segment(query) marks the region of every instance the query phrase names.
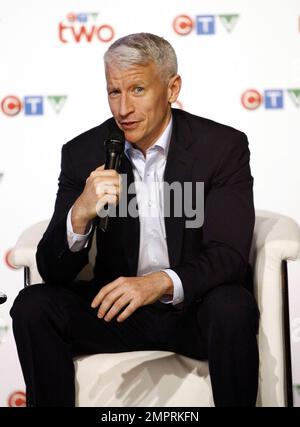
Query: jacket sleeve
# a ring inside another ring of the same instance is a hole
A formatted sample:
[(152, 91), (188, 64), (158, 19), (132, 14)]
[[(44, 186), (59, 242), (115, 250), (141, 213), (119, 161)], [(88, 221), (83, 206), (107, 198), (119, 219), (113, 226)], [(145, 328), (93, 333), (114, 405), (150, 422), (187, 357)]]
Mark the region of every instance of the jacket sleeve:
[(84, 183), (79, 180), (76, 175), (76, 170), (72, 164), (71, 157), (68, 147), (68, 143), (62, 147), (61, 166), (61, 170), (58, 182), (58, 190), (56, 199), (54, 212), (48, 227), (38, 245), (36, 256), (37, 265), (40, 275), (46, 283), (52, 283), (58, 285), (64, 285), (74, 280), (77, 275), (88, 262), (88, 253), (91, 245), (93, 233), (91, 233), (88, 246), (80, 251), (76, 252), (70, 251), (67, 240), (67, 234), (66, 225), (68, 213), (71, 207), (82, 192), (84, 188)]
[(184, 310), (190, 304), (201, 299), (210, 290), (224, 283), (242, 284), (245, 280), (248, 272), (248, 261), (255, 220), (255, 214), (253, 200), (253, 180), (250, 169), (250, 155), (247, 138), (245, 134), (238, 132), (226, 145), (226, 149), (220, 155), (220, 159), (213, 175), (211, 184), (205, 199), (202, 247), (198, 255), (173, 268), (182, 281), (184, 290)]

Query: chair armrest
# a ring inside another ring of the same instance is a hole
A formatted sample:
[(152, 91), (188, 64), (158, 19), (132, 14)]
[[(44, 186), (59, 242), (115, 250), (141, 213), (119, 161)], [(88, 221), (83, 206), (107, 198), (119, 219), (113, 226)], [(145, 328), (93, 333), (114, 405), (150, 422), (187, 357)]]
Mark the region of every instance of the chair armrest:
[(275, 262), (280, 262), (283, 260), (295, 260), (300, 257), (300, 229), (298, 224), (290, 217), (274, 213), (269, 211), (257, 210), (256, 213), (255, 227), (250, 259), (257, 258), (259, 251), (267, 251), (272, 257)]
[(31, 226), (24, 231), (20, 236), (17, 241), (15, 245), (10, 252), (9, 259), (12, 265), (16, 267), (28, 267), (30, 271), (30, 284), (38, 283), (42, 283), (43, 281), (39, 274), (36, 264), (36, 260), (35, 258), (37, 246), (42, 237), (44, 232), (48, 226), (49, 220), (45, 220)]
[[(9, 261), (15, 268), (26, 267), (30, 274), (25, 274), (25, 284), (43, 283), (43, 280), (40, 275), (37, 268), (35, 255), (36, 255), (37, 246), (43, 235), (49, 223), (49, 220), (44, 220), (29, 227), (19, 237), (16, 244), (11, 250), (9, 256)], [(90, 263), (86, 265), (76, 278), (79, 280), (91, 280), (93, 277), (93, 269), (96, 247), (95, 234), (94, 236), (93, 243), (89, 255), (90, 259)]]
[[(259, 210), (256, 214), (256, 221), (250, 259), (252, 261), (254, 277), (254, 291), (260, 312), (260, 324), (258, 337), (260, 353), (260, 397), (262, 406), (276, 406), (275, 401), (279, 407), (287, 405), (286, 384), (285, 334), (284, 315), (284, 287), (286, 286), (283, 273), (283, 260), (295, 260), (300, 257), (300, 230), (298, 224), (292, 219), (286, 216)], [(270, 390), (274, 390), (274, 395), (271, 396)]]

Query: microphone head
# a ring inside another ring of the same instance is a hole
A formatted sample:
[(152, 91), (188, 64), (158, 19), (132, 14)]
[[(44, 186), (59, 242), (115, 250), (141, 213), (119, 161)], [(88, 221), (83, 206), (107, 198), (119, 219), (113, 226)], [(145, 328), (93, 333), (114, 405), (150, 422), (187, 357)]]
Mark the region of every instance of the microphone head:
[(112, 128), (111, 127), (108, 136), (105, 140), (104, 143), (105, 146), (108, 151), (117, 153), (121, 153), (124, 151), (125, 145), (125, 136), (123, 131), (116, 126)]

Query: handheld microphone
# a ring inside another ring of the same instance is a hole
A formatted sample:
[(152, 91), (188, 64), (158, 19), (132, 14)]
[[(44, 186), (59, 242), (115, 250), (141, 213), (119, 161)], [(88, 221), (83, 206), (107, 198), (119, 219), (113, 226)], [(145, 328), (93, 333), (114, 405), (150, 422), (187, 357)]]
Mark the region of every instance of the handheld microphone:
[[(125, 137), (123, 131), (117, 128), (111, 131), (108, 137), (104, 140), (104, 145), (106, 149), (106, 154), (105, 169), (113, 169), (119, 172), (120, 162), (124, 152), (125, 144)], [(104, 232), (107, 230), (109, 216), (107, 212), (106, 215), (100, 217), (99, 224), (100, 229)], [(104, 208), (108, 209), (107, 208), (107, 203)]]

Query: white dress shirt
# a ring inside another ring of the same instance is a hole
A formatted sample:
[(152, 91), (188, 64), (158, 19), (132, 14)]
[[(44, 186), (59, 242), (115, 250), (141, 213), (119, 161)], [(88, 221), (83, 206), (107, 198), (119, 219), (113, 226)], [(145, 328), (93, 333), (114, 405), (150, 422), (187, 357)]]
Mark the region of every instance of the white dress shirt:
[[(168, 267), (170, 267), (166, 238), (164, 217), (163, 214), (163, 181), (166, 162), (172, 129), (172, 118), (165, 130), (158, 140), (147, 150), (145, 158), (142, 152), (127, 141), (125, 141), (125, 153), (132, 165), (133, 169), (139, 213), (140, 231), (140, 242), (138, 263), (137, 276), (141, 276), (158, 271), (165, 271), (173, 281), (173, 299), (171, 295), (164, 295), (159, 301), (176, 305), (184, 300), (184, 295), (182, 283), (178, 275)], [(80, 235), (73, 232), (71, 220), (71, 209), (67, 218), (67, 238), (70, 250), (74, 252), (78, 251), (87, 246), (90, 229), (88, 233), (84, 235)]]

